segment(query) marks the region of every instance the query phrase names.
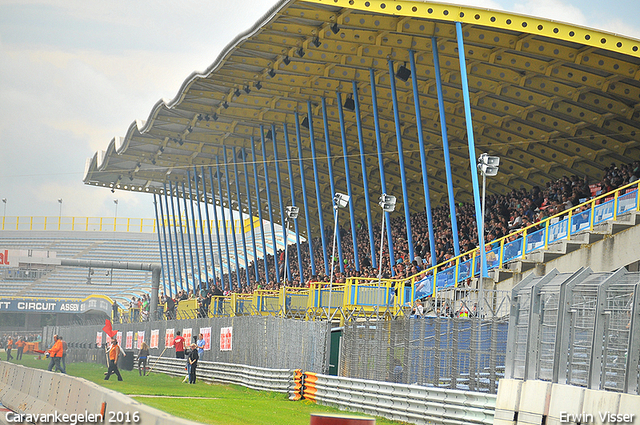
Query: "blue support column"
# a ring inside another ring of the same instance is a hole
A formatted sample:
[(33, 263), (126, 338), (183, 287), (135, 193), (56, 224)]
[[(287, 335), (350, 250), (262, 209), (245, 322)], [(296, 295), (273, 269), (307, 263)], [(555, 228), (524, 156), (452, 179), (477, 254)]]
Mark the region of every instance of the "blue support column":
[[(283, 123), (283, 128), (286, 154), (288, 170), (289, 180), (289, 184), (291, 196), (291, 205), (296, 207), (296, 202), (293, 173), (289, 141), (288, 129), (286, 123)], [(300, 281), (302, 283), (304, 283), (304, 276), (302, 264), (302, 258), (300, 242), (298, 221), (296, 218), (294, 221), (294, 225), (296, 237), (297, 257), (297, 261), (299, 269)], [(297, 123), (297, 116), (296, 121)]]
[(265, 135), (263, 126), (260, 126), (261, 140), (261, 145), (263, 161), (264, 173), (267, 196), (267, 199), (269, 218), (273, 248), (274, 270), (277, 284), (280, 282), (278, 258), (278, 249), (273, 218), (273, 209), (271, 201), (270, 185), (267, 160)]
[[(205, 199), (205, 209), (207, 225), (210, 254), (212, 269), (212, 277), (213, 285), (217, 285), (217, 279), (215, 265), (215, 261), (212, 238), (212, 233), (211, 222), (209, 212), (209, 206), (207, 192), (206, 175), (204, 166), (201, 167), (201, 172), (203, 184), (203, 191)], [(215, 209), (214, 195), (213, 192), (213, 182), (211, 182), (211, 195), (212, 203)], [(207, 289), (210, 289), (208, 279), (207, 281)]]
[[(174, 201), (173, 190), (171, 181), (169, 181), (169, 190), (171, 202), (171, 207), (173, 219), (172, 221), (173, 223), (176, 245), (176, 253), (178, 269), (178, 281), (180, 285), (180, 289), (184, 289), (182, 281), (182, 270), (180, 262), (178, 235), (178, 231), (176, 225), (176, 217)], [(184, 238), (182, 232), (181, 221), (179, 218), (180, 224), (179, 223), (180, 230), (180, 234), (182, 242), (183, 253), (183, 257), (185, 260), (185, 268), (186, 266), (186, 256), (184, 252)], [(178, 211), (179, 209), (179, 202), (176, 195), (176, 202), (178, 205)]]
[[(247, 196), (247, 203), (248, 213), (251, 221), (250, 225), (251, 231), (253, 254), (253, 258), (255, 279), (256, 284), (259, 280), (259, 275), (257, 263), (258, 263), (258, 256), (255, 233), (254, 224), (253, 208), (251, 198), (248, 169), (247, 164), (247, 154), (244, 148), (240, 148), (240, 152), (242, 152), (243, 160), (243, 169), (245, 177), (245, 188)], [(253, 138), (251, 142), (253, 146)]]
[[(219, 227), (219, 223), (217, 211), (218, 209), (216, 205), (215, 196), (214, 180), (211, 166), (209, 166), (209, 175), (211, 183), (211, 189), (212, 203), (214, 216), (215, 230), (218, 249), (219, 262), (220, 274), (220, 286), (223, 291), (224, 289), (224, 264), (222, 250)], [(222, 205), (222, 198), (220, 198), (220, 202)], [(214, 276), (215, 274), (215, 266), (214, 268)], [(217, 157), (216, 160), (217, 163)]]
[(321, 195), (316, 154), (315, 141), (313, 127), (312, 110), (311, 103), (309, 100), (307, 103), (310, 138), (310, 145), (311, 149), (315, 183), (317, 204), (319, 219), (319, 225), (323, 250), (324, 266), (324, 270), (325, 274), (329, 273), (329, 266), (327, 254), (327, 249), (324, 231), (323, 213), (322, 210)]
[(262, 218), (262, 205), (260, 193), (259, 182), (257, 167), (257, 157), (255, 148), (255, 144), (253, 136), (251, 138), (251, 145), (254, 179), (256, 194), (256, 199), (259, 218), (260, 223), (261, 239), (263, 251), (263, 260), (265, 272), (265, 281), (268, 285), (270, 282), (268, 266), (267, 249), (265, 233), (264, 226), (264, 222)]
[[(184, 233), (185, 229), (182, 223), (182, 216), (180, 208), (180, 198), (178, 194), (179, 187), (176, 181), (176, 203), (178, 214), (178, 220), (180, 231), (182, 250), (184, 265), (184, 271), (185, 269), (184, 277), (185, 283), (184, 287), (180, 286), (183, 289), (189, 290), (189, 286), (187, 266), (187, 262), (186, 249), (184, 238)], [(185, 219), (186, 217), (186, 210), (185, 212)], [(184, 189), (183, 191), (183, 197), (184, 195)], [(186, 229), (188, 230), (188, 226)]]
[[(347, 189), (347, 193), (350, 198), (349, 206), (350, 216), (351, 232), (353, 245), (354, 261), (356, 270), (360, 271), (359, 260), (359, 256), (356, 231), (354, 199), (352, 191), (347, 146), (342, 98), (340, 92), (336, 92), (337, 100), (337, 104), (339, 116), (343, 156)], [(341, 268), (343, 262), (341, 260)]]
[[(176, 273), (176, 264), (174, 255), (172, 238), (171, 233), (171, 223), (174, 223), (175, 219), (174, 217), (170, 218), (169, 213), (168, 198), (166, 184), (163, 184), (163, 192), (164, 196), (167, 220), (167, 225), (168, 229), (167, 231), (169, 243), (169, 250), (171, 253), (171, 263), (172, 267), (173, 277), (174, 292), (177, 293), (177, 289), (178, 281)], [(169, 257), (167, 252), (167, 262)], [(176, 240), (176, 246), (177, 244), (177, 238)], [(165, 250), (166, 252), (166, 245)]]
[[(307, 233), (307, 244), (308, 244), (312, 275), (316, 275), (315, 255), (314, 257), (312, 238), (310, 219), (306, 187), (306, 175), (303, 157), (300, 126), (300, 121), (298, 112), (295, 112), (297, 148), (301, 180), (301, 185), (303, 197), (303, 202), (305, 214), (305, 218)], [(310, 122), (312, 118), (308, 117), (308, 121)]]
[[(276, 179), (278, 191), (278, 195), (280, 208), (281, 224), (283, 233), (283, 237), (284, 249), (287, 249), (288, 242), (287, 239), (287, 232), (285, 228), (285, 210), (284, 212), (285, 205), (283, 200), (279, 161), (277, 146), (275, 127), (274, 125), (271, 126), (272, 134), (272, 140), (274, 152), (274, 161), (276, 173)], [(291, 277), (291, 269), (289, 266), (289, 260), (287, 257), (287, 264), (283, 264), (283, 272), (285, 267), (287, 267), (287, 276)]]
[(228, 203), (229, 214), (233, 247), (235, 255), (236, 283), (237, 289), (241, 289), (240, 270), (240, 261), (239, 259), (237, 242), (235, 230), (235, 222), (234, 213), (232, 207), (232, 200), (230, 187), (229, 174), (228, 160), (227, 153), (227, 148), (223, 146), (223, 154), (225, 174), (225, 179)]
[[(189, 249), (190, 260), (192, 273), (192, 277), (194, 292), (195, 290), (195, 281), (196, 283), (195, 267), (193, 257), (193, 248), (191, 239), (191, 235), (189, 231), (188, 216), (188, 211), (186, 191), (185, 185), (183, 180), (182, 185), (182, 189), (184, 208), (185, 216), (184, 214), (185, 222), (185, 227)], [(189, 287), (188, 278), (187, 280), (187, 287)], [(187, 176), (189, 179), (189, 175), (187, 172)]]
[(476, 218), (478, 233), (478, 242), (480, 250), (483, 277), (488, 277), (487, 268), (484, 237), (482, 227), (482, 214), (476, 157), (472, 118), (468, 82), (466, 68), (466, 63), (464, 46), (462, 28), (460, 22), (456, 22), (456, 29), (459, 59), (460, 63), (461, 81), (463, 96), (466, 121), (469, 154), (472, 180)]
[[(437, 92), (439, 109), (439, 113), (443, 146), (443, 151), (447, 183), (448, 196), (450, 212), (454, 250), (455, 256), (460, 255), (457, 220), (454, 196), (453, 185), (449, 148), (448, 137), (446, 122), (442, 83), (439, 62), (439, 57), (437, 45), (437, 40), (434, 36), (432, 39), (432, 46), (435, 74)], [(434, 258), (431, 265), (436, 265)]]
[[(168, 274), (164, 272), (164, 265), (162, 249), (162, 233), (164, 233), (164, 216), (161, 222), (158, 213), (158, 201), (155, 193), (153, 193), (155, 214), (157, 226), (159, 247), (159, 253), (161, 265), (163, 281), (163, 292), (167, 293), (166, 292), (167, 287), (166, 280), (166, 274)], [(172, 298), (171, 291), (171, 285), (169, 285), (169, 294)], [(165, 252), (166, 250), (166, 233), (165, 235)], [(160, 200), (160, 209), (162, 212), (162, 205)], [(160, 226), (162, 226), (163, 232), (160, 231)], [(168, 256), (167, 258), (167, 270), (168, 268)], [(162, 214), (159, 215), (162, 216)]]
[(220, 203), (220, 211), (222, 219), (222, 224), (224, 235), (224, 244), (226, 248), (226, 253), (229, 291), (233, 290), (233, 285), (231, 265), (231, 261), (229, 249), (229, 245), (227, 233), (226, 219), (224, 209), (224, 200), (222, 188), (221, 175), (219, 163), (219, 157), (216, 156), (216, 173), (218, 182), (218, 186)]
[(238, 209), (240, 217), (241, 235), (244, 258), (245, 269), (246, 277), (246, 283), (245, 287), (248, 287), (250, 284), (249, 263), (246, 243), (246, 239), (244, 229), (244, 215), (242, 205), (242, 199), (240, 189), (238, 173), (237, 156), (237, 152), (235, 146), (232, 149), (234, 160), (233, 162), (234, 166), (234, 172), (236, 191), (238, 203)]
[[(381, 187), (382, 193), (387, 193), (382, 150), (382, 143), (380, 130), (378, 106), (377, 105), (377, 98), (375, 78), (374, 70), (370, 68), (370, 78), (372, 98), (372, 103), (375, 127), (376, 141), (378, 160), (380, 171)], [(384, 212), (387, 231), (387, 237), (390, 267), (392, 276), (395, 276), (395, 271), (393, 267), (395, 261), (393, 249), (392, 231), (390, 221), (390, 215), (388, 212)]]
[[(194, 165), (194, 184), (196, 195), (198, 214), (201, 242), (202, 254), (204, 270), (205, 280), (205, 286), (199, 289), (208, 288), (208, 274), (206, 254), (206, 249), (204, 233), (204, 223), (202, 218), (201, 203), (199, 192), (199, 189), (197, 168)], [(205, 200), (205, 206), (206, 204), (206, 190), (203, 189)], [(204, 182), (204, 176), (203, 179)]]
[(189, 191), (189, 196), (191, 209), (193, 234), (194, 243), (193, 244), (195, 249), (196, 263), (198, 275), (197, 280), (195, 275), (193, 276), (194, 280), (194, 294), (197, 292), (200, 286), (202, 277), (199, 255), (197, 235), (197, 223), (195, 217), (195, 212), (192, 189), (191, 178), (189, 170), (187, 170), (187, 175)]
[(365, 206), (367, 217), (367, 221), (369, 237), (371, 262), (372, 268), (377, 270), (377, 257), (375, 247), (375, 241), (373, 231), (373, 227), (370, 197), (369, 198), (368, 177), (366, 159), (366, 155), (364, 149), (364, 140), (362, 127), (358, 89), (356, 81), (352, 81), (353, 92), (353, 96), (355, 108), (355, 113), (359, 145), (360, 157), (362, 172), (363, 184), (365, 200)]
[(410, 217), (411, 217), (405, 167), (404, 162), (404, 157), (402, 139), (402, 132), (399, 114), (399, 110), (397, 98), (394, 67), (393, 66), (393, 61), (388, 60), (389, 75), (394, 116), (397, 144), (401, 181), (403, 196), (403, 201), (405, 216), (405, 221), (407, 232), (407, 239), (410, 261), (414, 261), (414, 251)]
[(415, 63), (414, 51), (410, 50), (409, 55), (411, 71), (413, 93), (417, 127), (417, 132), (420, 150), (421, 165), (423, 181), (423, 185), (425, 200), (425, 206), (427, 218), (430, 252), (432, 265), (434, 265), (436, 256), (434, 231), (432, 213), (430, 198), (429, 183), (427, 169), (426, 156), (423, 133), (419, 93), (417, 79), (417, 73)]
[[(323, 119), (324, 133), (327, 156), (329, 177), (332, 199), (336, 192), (333, 173), (332, 154), (331, 156), (330, 138), (328, 122), (328, 117), (326, 103), (326, 99), (323, 97), (321, 101), (322, 105)], [(338, 259), (340, 272), (344, 274), (344, 268), (340, 233), (339, 230), (334, 229), (336, 237), (338, 252)], [(332, 263), (336, 260), (332, 256), (331, 263)]]

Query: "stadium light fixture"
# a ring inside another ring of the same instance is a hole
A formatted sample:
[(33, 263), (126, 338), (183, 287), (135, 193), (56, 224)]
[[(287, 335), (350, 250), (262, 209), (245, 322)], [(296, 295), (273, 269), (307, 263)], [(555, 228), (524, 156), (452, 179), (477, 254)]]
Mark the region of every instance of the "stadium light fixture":
[(411, 75), (411, 71), (407, 68), (406, 67), (405, 65), (401, 65), (396, 72), (396, 77), (402, 81), (407, 82)]
[(334, 224), (333, 247), (331, 259), (331, 267), (330, 280), (329, 291), (328, 314), (329, 317), (332, 305), (332, 286), (334, 273), (335, 261), (334, 262), (335, 255), (337, 235), (338, 223), (338, 212), (340, 208), (346, 207), (350, 199), (350, 196), (345, 194), (339, 193), (335, 193), (333, 198), (334, 218)]
[(331, 31), (335, 34), (339, 34), (337, 33), (341, 30), (340, 29), (337, 23), (334, 23), (330, 25), (330, 27)]
[(285, 229), (284, 246), (285, 251), (284, 270), (284, 281), (286, 286), (287, 278), (287, 272), (289, 268), (288, 265), (288, 236), (289, 226), (290, 220), (294, 220), (298, 217), (299, 211), (299, 207), (295, 206), (287, 206), (285, 209), (286, 216), (285, 220), (285, 224), (284, 231)]
[(268, 74), (271, 78), (275, 77), (276, 73), (276, 71), (272, 68), (268, 70)]
[(301, 126), (307, 129), (309, 129), (309, 121), (308, 117), (304, 117), (301, 123)]
[(344, 108), (350, 111), (355, 111), (355, 102), (352, 94), (348, 94), (343, 106), (344, 106)]
[(284, 56), (283, 61), (283, 62), (285, 65), (289, 65), (291, 61), (292, 60), (288, 57), (290, 56)]
[(3, 229), (4, 227), (4, 219), (6, 215), (7, 198), (2, 198), (3, 206)]
[(313, 45), (317, 48), (321, 46), (321, 40), (320, 42), (319, 37), (316, 37), (311, 41)]
[(234, 96), (237, 97), (238, 97), (242, 94), (241, 93), (240, 89), (236, 88), (234, 92)]
[(397, 198), (395, 196), (384, 193), (379, 197), (379, 204), (383, 211), (382, 215), (381, 236), (380, 243), (379, 264), (379, 268), (378, 279), (380, 280), (382, 277), (382, 262), (383, 246), (385, 226), (385, 218), (386, 214), (394, 211), (397, 202)]
[(257, 81), (254, 85), (254, 87), (258, 90), (260, 90), (262, 87), (262, 83), (259, 81)]
[(296, 53), (299, 57), (303, 57), (305, 54), (304, 49), (301, 47), (300, 47), (295, 51)]
[(336, 193), (333, 198), (333, 202), (334, 206), (335, 209), (339, 208), (343, 208), (346, 207), (350, 199), (350, 196), (340, 193)]
[(59, 208), (59, 218), (61, 218), (61, 216), (63, 200), (62, 198), (58, 198)]

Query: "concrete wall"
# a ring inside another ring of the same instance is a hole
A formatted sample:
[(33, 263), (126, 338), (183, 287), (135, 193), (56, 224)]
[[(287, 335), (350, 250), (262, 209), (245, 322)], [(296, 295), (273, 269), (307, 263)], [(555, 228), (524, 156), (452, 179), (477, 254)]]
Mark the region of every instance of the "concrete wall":
[[(181, 424), (194, 425), (198, 423), (175, 417), (140, 403), (120, 393), (99, 386), (82, 378), (30, 368), (5, 362), (0, 362), (0, 402), (6, 407), (19, 414), (86, 414), (99, 414), (104, 411), (104, 423), (109, 423), (111, 419), (116, 419), (119, 413), (134, 418), (134, 413), (139, 416), (139, 423), (143, 425), (176, 425)], [(70, 419), (62, 422), (71, 423)]]

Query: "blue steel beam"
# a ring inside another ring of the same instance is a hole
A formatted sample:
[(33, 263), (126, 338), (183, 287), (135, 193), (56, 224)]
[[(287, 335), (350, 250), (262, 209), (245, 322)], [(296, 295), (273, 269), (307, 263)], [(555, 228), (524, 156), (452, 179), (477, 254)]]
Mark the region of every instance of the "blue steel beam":
[(227, 153), (227, 148), (223, 146), (223, 154), (225, 174), (225, 179), (227, 195), (229, 213), (233, 248), (235, 255), (236, 283), (237, 290), (241, 288), (240, 269), (240, 265), (236, 235), (235, 230), (235, 224), (234, 213), (232, 207), (232, 200), (230, 187), (229, 174), (228, 160)]
[[(441, 76), (437, 43), (437, 39), (433, 36), (432, 41), (432, 46), (435, 74), (439, 114), (443, 148), (449, 205), (454, 249), (455, 257), (460, 254), (458, 235), (458, 230), (454, 195), (452, 174), (450, 158), (448, 136), (446, 122), (445, 109), (443, 95), (443, 90)], [(436, 265), (435, 257), (432, 261), (432, 265)]]
[[(253, 259), (255, 279), (256, 284), (259, 280), (258, 263), (258, 255), (254, 225), (253, 207), (252, 205), (250, 188), (249, 181), (249, 177), (247, 165), (247, 154), (244, 148), (240, 148), (240, 152), (242, 152), (243, 162), (243, 169), (245, 177), (245, 187), (247, 198), (247, 204), (248, 212), (250, 219), (250, 223), (252, 242), (253, 254), (254, 260)], [(253, 139), (251, 143), (253, 144)]]
[(388, 60), (389, 75), (395, 126), (401, 181), (403, 196), (403, 201), (405, 216), (405, 224), (407, 231), (407, 239), (410, 261), (413, 262), (414, 258), (414, 251), (410, 217), (411, 217), (410, 211), (409, 198), (407, 187), (406, 175), (402, 139), (402, 133), (397, 98), (395, 78), (395, 74), (392, 60)]
[[(271, 128), (272, 132), (272, 139), (274, 154), (274, 161), (276, 176), (276, 181), (278, 190), (278, 194), (280, 209), (280, 213), (283, 235), (284, 249), (287, 249), (288, 242), (287, 239), (287, 230), (285, 227), (285, 213), (284, 209), (285, 205), (283, 200), (282, 187), (280, 175), (280, 170), (278, 153), (276, 137), (275, 126), (272, 124)], [(283, 272), (285, 271), (284, 267), (287, 267), (287, 276), (290, 277), (291, 275), (291, 269), (289, 265), (289, 258), (285, 255), (288, 263), (283, 265)], [(279, 269), (277, 269), (277, 270), (279, 274)]]
[[(203, 191), (205, 198), (205, 212), (207, 224), (208, 236), (212, 268), (212, 277), (213, 285), (217, 285), (217, 279), (215, 265), (215, 261), (212, 238), (212, 233), (211, 222), (209, 212), (209, 205), (207, 193), (206, 179), (206, 175), (204, 166), (201, 167), (201, 172), (203, 183)], [(215, 197), (213, 193), (213, 181), (212, 183), (211, 192), (211, 197), (213, 206), (215, 209)], [(209, 283), (207, 280), (207, 289), (209, 289)]]
[[(165, 202), (167, 221), (167, 227), (170, 227), (167, 231), (169, 243), (169, 250), (171, 253), (171, 261), (173, 276), (174, 292), (177, 293), (177, 289), (178, 281), (176, 274), (176, 264), (174, 255), (172, 238), (171, 233), (171, 223), (175, 223), (175, 217), (172, 217), (172, 219), (169, 219), (169, 211), (167, 191), (166, 185), (167, 184), (163, 183), (163, 193)], [(169, 255), (167, 251), (167, 260), (168, 262)], [(167, 249), (165, 245), (165, 252)], [(176, 240), (176, 246), (177, 244), (177, 238)], [(175, 224), (174, 227), (175, 230)]]
[[(377, 153), (380, 172), (381, 187), (382, 193), (386, 193), (386, 184), (382, 148), (382, 144), (379, 120), (379, 114), (378, 110), (375, 77), (374, 70), (370, 68), (370, 77), (372, 100), (372, 104), (374, 119), (376, 139)], [(395, 271), (393, 267), (395, 261), (393, 249), (392, 231), (390, 221), (390, 214), (384, 211), (385, 217), (390, 267), (392, 276), (395, 276)]]
[[(198, 214), (201, 241), (203, 264), (204, 268), (205, 282), (205, 286), (199, 289), (209, 288), (208, 282), (209, 280), (208, 275), (206, 253), (206, 249), (204, 233), (204, 223), (202, 218), (201, 203), (199, 192), (198, 177), (197, 169), (194, 165), (193, 173), (194, 171), (194, 184), (196, 195)], [(207, 205), (206, 191), (203, 190), (205, 201), (205, 205)], [(202, 280), (202, 273), (201, 275), (200, 275)]]
[[(162, 222), (160, 221), (158, 213), (158, 203), (157, 198), (155, 192), (153, 195), (156, 220), (156, 226), (158, 233), (159, 252), (161, 265), (161, 270), (163, 270), (162, 276), (163, 278), (163, 291), (165, 294), (167, 289), (166, 278), (166, 273), (164, 273), (164, 265), (162, 249), (162, 234), (160, 229), (160, 225), (164, 231), (164, 216)], [(172, 298), (171, 291), (171, 285), (169, 285), (169, 294)], [(165, 251), (166, 249), (166, 233), (165, 235)], [(160, 208), (162, 211), (162, 205), (160, 201)], [(168, 269), (168, 263), (167, 266)]]
[[(180, 249), (178, 241), (178, 232), (175, 219), (176, 217), (173, 190), (171, 181), (169, 181), (169, 191), (171, 202), (171, 207), (173, 219), (173, 223), (176, 245), (176, 253), (178, 269), (178, 280), (180, 285), (180, 289), (184, 289), (182, 281), (182, 270), (180, 261), (180, 257), (179, 253)], [(185, 268), (186, 266), (186, 254), (184, 254), (184, 238), (182, 233), (181, 222), (180, 220), (180, 234), (182, 242), (183, 254), (183, 258), (185, 258)], [(179, 209), (179, 201), (175, 200), (178, 205), (178, 211)]]
[(236, 191), (238, 203), (238, 209), (240, 216), (241, 235), (243, 251), (244, 255), (244, 259), (246, 278), (246, 286), (248, 287), (250, 284), (249, 263), (246, 243), (246, 239), (244, 229), (244, 215), (242, 205), (242, 201), (239, 182), (238, 171), (237, 156), (237, 152), (235, 146), (232, 149), (234, 159), (233, 163)]
[(229, 249), (229, 245), (227, 233), (226, 219), (224, 209), (224, 200), (222, 188), (221, 175), (219, 162), (219, 158), (220, 157), (216, 156), (216, 172), (218, 183), (219, 196), (220, 204), (220, 211), (222, 219), (222, 224), (224, 236), (224, 243), (226, 250), (227, 267), (228, 275), (228, 280), (229, 290), (233, 290), (233, 286), (231, 265), (231, 261)]
[(366, 155), (364, 149), (364, 140), (362, 128), (362, 124), (360, 110), (360, 106), (358, 90), (356, 81), (352, 82), (355, 113), (359, 145), (360, 157), (362, 172), (363, 183), (365, 202), (365, 209), (366, 209), (369, 238), (371, 262), (372, 268), (377, 269), (377, 262), (375, 246), (375, 241), (373, 231), (373, 227), (370, 197), (369, 198), (368, 177), (366, 159)]
[[(220, 274), (220, 285), (223, 290), (224, 288), (224, 273), (223, 264), (224, 266), (220, 235), (218, 218), (216, 202), (214, 180), (213, 176), (212, 167), (208, 166), (211, 184), (211, 188), (212, 204), (214, 216), (215, 230), (218, 249), (219, 262)], [(222, 201), (220, 197), (220, 202), (222, 205)], [(214, 272), (215, 275), (215, 269)]]
[(189, 196), (191, 209), (192, 221), (194, 245), (195, 249), (196, 262), (198, 274), (198, 279), (194, 274), (193, 278), (194, 282), (194, 295), (198, 290), (201, 283), (202, 276), (200, 264), (197, 235), (197, 223), (195, 217), (195, 212), (192, 189), (191, 178), (189, 170), (187, 170), (187, 175), (189, 191)]
[(278, 248), (277, 243), (273, 218), (273, 209), (271, 201), (270, 186), (267, 161), (266, 146), (264, 127), (260, 125), (261, 141), (261, 145), (263, 161), (264, 174), (267, 196), (268, 212), (272, 239), (273, 249), (274, 269), (277, 284), (280, 282), (278, 258), (277, 252)]
[(265, 280), (267, 284), (270, 283), (270, 279), (269, 275), (268, 266), (267, 249), (265, 233), (264, 228), (264, 222), (262, 216), (262, 205), (260, 193), (258, 174), (257, 167), (257, 158), (255, 146), (254, 138), (252, 135), (251, 140), (251, 145), (254, 179), (256, 195), (256, 203), (258, 211), (259, 219), (260, 223), (261, 239), (263, 251), (263, 260), (265, 272)]
[[(291, 205), (296, 207), (296, 201), (292, 165), (291, 155), (289, 141), (288, 129), (286, 123), (283, 123), (283, 129), (287, 162), (289, 179), (289, 185), (291, 196)], [(294, 225), (296, 237), (297, 256), (299, 269), (300, 282), (304, 284), (304, 279), (299, 232), (299, 227), (297, 217), (294, 221)]]
[[(324, 135), (327, 157), (328, 169), (331, 192), (332, 198), (336, 192), (334, 180), (332, 159), (330, 143), (330, 139), (326, 101), (326, 100), (324, 97), (321, 99), (323, 118)], [(338, 259), (340, 272), (344, 274), (344, 268), (340, 233), (338, 229), (334, 229), (336, 237), (338, 252)], [(335, 262), (334, 254), (332, 252), (331, 264)], [(340, 223), (335, 223), (336, 227), (338, 227)]]
[(460, 22), (456, 22), (456, 30), (458, 50), (460, 64), (461, 82), (463, 95), (466, 123), (467, 130), (468, 144), (471, 172), (472, 180), (478, 237), (478, 243), (480, 248), (480, 252), (483, 277), (488, 277), (484, 238), (482, 226), (482, 214), (478, 176), (477, 166), (471, 109), (464, 47), (462, 27)]
[(414, 102), (416, 118), (417, 132), (420, 150), (421, 165), (423, 181), (423, 185), (425, 200), (425, 206), (427, 218), (429, 241), (431, 260), (431, 264), (435, 265), (436, 258), (435, 241), (433, 222), (432, 211), (430, 199), (429, 183), (427, 170), (426, 155), (423, 133), (421, 111), (416, 69), (415, 62), (414, 51), (409, 49), (409, 54)]
[[(298, 112), (295, 112), (296, 132), (297, 145), (299, 166), (300, 170), (301, 184), (307, 232), (307, 244), (309, 249), (309, 253), (312, 275), (316, 275), (316, 268), (313, 248), (311, 228), (309, 211), (307, 195), (306, 180), (305, 165), (304, 167), (302, 144), (301, 140), (300, 121)], [(312, 118), (308, 117), (308, 121), (310, 122)]]
[[(191, 235), (189, 231), (188, 213), (188, 209), (186, 191), (185, 185), (183, 180), (182, 185), (182, 196), (184, 205), (184, 209), (185, 215), (184, 214), (185, 222), (185, 227), (189, 249), (190, 260), (192, 273), (192, 277), (194, 292), (196, 283), (195, 285), (196, 280), (195, 271), (195, 267), (193, 257), (193, 250), (191, 238)], [(189, 286), (187, 278), (187, 289)], [(187, 171), (187, 176), (189, 179), (189, 174)]]
[(326, 242), (324, 232), (324, 226), (322, 209), (321, 196), (317, 162), (316, 155), (315, 140), (313, 128), (313, 118), (311, 103), (310, 101), (307, 102), (309, 130), (310, 136), (310, 143), (314, 175), (314, 179), (316, 191), (317, 206), (319, 219), (319, 225), (322, 245), (323, 249), (324, 269), (325, 274), (329, 273), (329, 267)]

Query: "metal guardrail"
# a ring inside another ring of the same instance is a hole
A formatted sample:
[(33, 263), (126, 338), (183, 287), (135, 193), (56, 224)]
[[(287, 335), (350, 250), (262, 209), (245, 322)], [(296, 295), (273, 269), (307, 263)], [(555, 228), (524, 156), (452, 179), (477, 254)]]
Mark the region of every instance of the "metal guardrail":
[[(286, 369), (276, 369), (262, 368), (244, 365), (203, 361), (199, 360), (197, 370), (197, 379), (240, 385), (254, 390), (284, 393), (292, 393), (294, 389), (294, 370)], [(181, 359), (150, 356), (147, 364), (155, 371), (175, 376), (186, 376), (186, 359)]]
[(387, 418), (393, 420), (418, 424), (482, 424), (489, 425), (493, 423), (497, 395), (455, 390), (434, 388), (415, 385), (398, 384), (317, 374), (307, 373), (304, 376), (304, 398), (315, 400), (317, 403)]

